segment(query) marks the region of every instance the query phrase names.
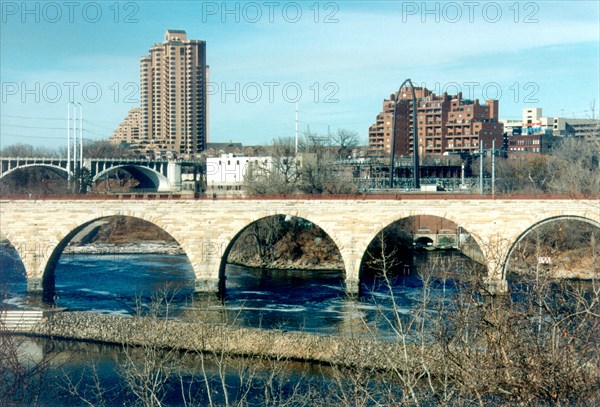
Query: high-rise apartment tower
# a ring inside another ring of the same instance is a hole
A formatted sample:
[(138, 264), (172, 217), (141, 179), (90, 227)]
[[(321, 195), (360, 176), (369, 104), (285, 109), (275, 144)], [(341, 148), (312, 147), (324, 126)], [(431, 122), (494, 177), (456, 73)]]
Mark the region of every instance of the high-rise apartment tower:
[(208, 136), (206, 83), (207, 77), (206, 52), (206, 42), (199, 40), (188, 40), (186, 32), (181, 30), (167, 30), (163, 42), (152, 46), (149, 55), (142, 57), (140, 69), (141, 137), (150, 149), (157, 151), (168, 151), (180, 154), (195, 154), (205, 149)]

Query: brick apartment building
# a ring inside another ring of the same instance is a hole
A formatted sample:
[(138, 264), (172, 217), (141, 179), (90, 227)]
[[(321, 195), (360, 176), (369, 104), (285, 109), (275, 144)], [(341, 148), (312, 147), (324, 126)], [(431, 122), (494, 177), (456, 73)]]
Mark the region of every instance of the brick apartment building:
[[(472, 153), (480, 148), (480, 141), (490, 148), (495, 139), (497, 147), (503, 146), (503, 125), (498, 122), (498, 100), (488, 100), (485, 105), (480, 105), (478, 100), (463, 99), (462, 94), (437, 96), (426, 88), (416, 87), (415, 92), (417, 101), (418, 131), (418, 148), (421, 156), (436, 155), (447, 153)], [(393, 94), (383, 102), (382, 112), (377, 115), (376, 123), (369, 127), (369, 156), (374, 157), (388, 156), (391, 152), (394, 103), (398, 100), (396, 124), (395, 154), (404, 156), (413, 154), (414, 143), (412, 133), (413, 120), (412, 113), (412, 88), (404, 87), (399, 93)]]

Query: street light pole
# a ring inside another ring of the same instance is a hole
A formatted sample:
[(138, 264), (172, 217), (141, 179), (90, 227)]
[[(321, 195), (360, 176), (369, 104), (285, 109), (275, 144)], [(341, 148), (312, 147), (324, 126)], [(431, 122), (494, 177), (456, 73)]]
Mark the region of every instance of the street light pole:
[(410, 79), (406, 79), (399, 88), (394, 105), (392, 129), (390, 164), (390, 175), (389, 188), (393, 189), (394, 173), (395, 147), (396, 133), (397, 107), (401, 91), (405, 84), (409, 83), (412, 93), (413, 115), (413, 189), (420, 189), (420, 180), (419, 157), (418, 145), (417, 122), (417, 103), (415, 89)]

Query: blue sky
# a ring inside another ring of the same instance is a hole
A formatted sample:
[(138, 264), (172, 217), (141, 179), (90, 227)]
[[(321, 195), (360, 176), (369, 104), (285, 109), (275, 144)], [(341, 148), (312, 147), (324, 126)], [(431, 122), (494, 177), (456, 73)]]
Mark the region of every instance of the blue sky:
[(52, 146), (65, 143), (67, 107), (71, 89), (74, 101), (82, 103), (86, 125), (85, 138), (106, 139), (138, 101), (139, 58), (147, 53), (153, 43), (161, 42), (166, 29), (186, 29), (189, 38), (207, 41), (207, 59), (211, 69), (210, 142), (240, 141), (246, 145), (269, 143), (273, 138), (294, 135), (296, 100), (298, 104), (300, 128), (323, 134), (341, 128), (355, 130), (366, 143), (368, 128), (381, 108), (381, 104), (407, 77), (434, 90), (454, 92), (458, 88), (473, 99), (500, 98), (500, 118), (519, 118), (524, 107), (543, 107), (545, 115), (585, 117), (592, 115), (590, 106), (595, 99), (595, 117), (600, 116), (600, 3), (596, 1), (476, 1), (472, 2), (372, 1), (257, 1), (253, 2), (139, 1), (26, 2), (1, 0), (0, 53), (1, 101), (0, 146), (18, 143)]

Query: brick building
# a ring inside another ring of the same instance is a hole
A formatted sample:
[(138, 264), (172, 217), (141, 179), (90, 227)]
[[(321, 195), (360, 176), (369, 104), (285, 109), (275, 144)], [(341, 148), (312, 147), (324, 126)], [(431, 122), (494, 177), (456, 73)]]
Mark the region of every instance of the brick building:
[(556, 142), (558, 138), (546, 133), (538, 133), (540, 134), (517, 135), (507, 135), (507, 153), (510, 155), (521, 153), (526, 153), (545, 154), (549, 153)]
[[(418, 87), (416, 91), (418, 124), (417, 122), (419, 152), (421, 156), (466, 152), (471, 153), (479, 149), (480, 142), (484, 142), (487, 147), (491, 146), (492, 140), (496, 140), (496, 145), (501, 147), (503, 139), (503, 126), (498, 121), (498, 100), (488, 100), (485, 105), (480, 105), (478, 100), (462, 99), (462, 93), (452, 96), (445, 93), (439, 97), (426, 88)], [(398, 100), (396, 123), (395, 153), (399, 155), (412, 155), (414, 144), (412, 133), (413, 120), (412, 113), (412, 90), (408, 87), (404, 87), (399, 94), (393, 94), (383, 102), (382, 112), (377, 115), (376, 123), (369, 127), (369, 156), (374, 157), (382, 157), (391, 154), (394, 102)]]

